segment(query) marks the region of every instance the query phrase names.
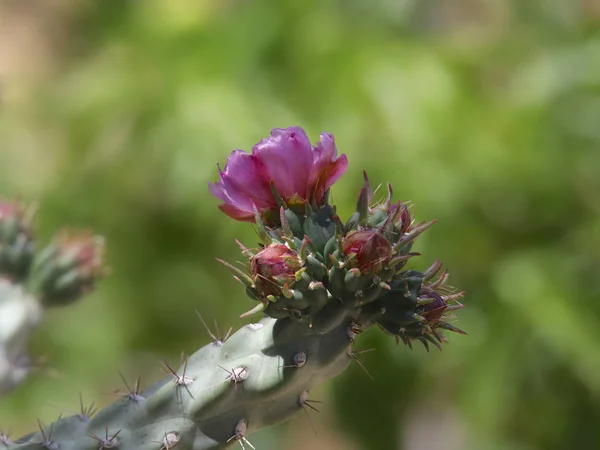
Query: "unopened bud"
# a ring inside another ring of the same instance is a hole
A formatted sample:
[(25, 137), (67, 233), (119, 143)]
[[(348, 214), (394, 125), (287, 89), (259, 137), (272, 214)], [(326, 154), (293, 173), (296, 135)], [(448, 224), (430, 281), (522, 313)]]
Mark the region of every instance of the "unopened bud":
[(43, 303), (49, 306), (54, 306), (68, 304), (73, 302), (92, 289), (94, 282), (104, 274), (102, 260), (104, 253), (104, 238), (87, 233), (74, 234), (62, 232), (54, 241), (40, 253), (34, 262), (29, 287), (33, 293), (40, 296)]

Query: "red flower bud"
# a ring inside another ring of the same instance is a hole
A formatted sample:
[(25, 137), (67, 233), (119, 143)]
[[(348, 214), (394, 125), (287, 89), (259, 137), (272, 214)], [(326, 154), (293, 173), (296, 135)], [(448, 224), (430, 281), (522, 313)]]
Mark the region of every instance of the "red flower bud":
[(343, 242), (343, 247), (344, 255), (354, 261), (354, 267), (356, 267), (363, 273), (376, 273), (381, 271), (391, 259), (393, 252), (391, 244), (382, 234), (375, 230), (368, 229), (364, 230), (353, 231), (346, 236)]
[(295, 280), (296, 273), (302, 266), (302, 262), (297, 253), (292, 250), (285, 245), (280, 243), (273, 243), (265, 248), (254, 256), (251, 261), (251, 268), (257, 291), (264, 296), (271, 295), (278, 296), (282, 295), (282, 291), (281, 287), (292, 284)]

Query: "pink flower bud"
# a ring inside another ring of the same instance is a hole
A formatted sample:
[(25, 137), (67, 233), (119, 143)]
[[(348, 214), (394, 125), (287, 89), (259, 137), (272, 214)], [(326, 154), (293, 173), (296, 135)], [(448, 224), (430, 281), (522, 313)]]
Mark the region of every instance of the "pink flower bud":
[(367, 229), (350, 232), (344, 239), (343, 244), (344, 255), (354, 261), (354, 267), (356, 267), (363, 273), (378, 273), (385, 267), (392, 257), (393, 251), (390, 242), (380, 233), (373, 229)]
[(265, 248), (254, 256), (251, 261), (251, 268), (257, 291), (264, 296), (271, 295), (278, 296), (282, 294), (282, 287), (287, 284), (288, 286), (294, 283), (296, 273), (302, 266), (302, 262), (296, 253), (283, 244), (279, 243), (273, 243)]

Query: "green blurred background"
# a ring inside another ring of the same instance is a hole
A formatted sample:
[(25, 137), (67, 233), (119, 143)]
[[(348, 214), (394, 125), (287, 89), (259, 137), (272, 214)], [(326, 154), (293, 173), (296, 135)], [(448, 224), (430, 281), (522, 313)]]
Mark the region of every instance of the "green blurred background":
[(244, 324), (237, 318), (251, 303), (215, 258), (239, 259), (235, 237), (252, 246), (257, 241), (251, 226), (234, 222), (220, 214), (206, 187), (233, 148), (248, 149), (275, 127), (302, 125), (314, 142), (322, 130), (334, 133), (339, 151), (349, 155), (350, 169), (332, 191), (343, 218), (351, 212), (365, 168), (375, 184), (391, 181), (398, 198), (414, 202), (418, 220), (438, 218), (440, 222), (420, 239), (416, 249), (423, 254), (414, 267), (423, 269), (438, 257), (451, 269), (453, 284), (468, 292), (458, 325), (470, 336), (453, 335), (442, 353), (401, 347), (375, 329), (360, 336), (359, 348), (376, 348), (361, 359), (376, 381), (372, 383), (357, 364), (311, 395), (325, 402), (320, 415), (311, 415), (317, 436), (305, 417), (251, 436), (256, 449), (547, 450), (600, 449), (600, 0), (144, 0), (130, 1), (2, 0), (0, 12), (0, 68), (2, 75), (0, 130), (0, 194), (40, 202), (38, 234), (46, 240), (58, 226), (90, 227), (107, 237), (112, 273), (87, 300), (68, 308), (50, 311), (32, 343), (32, 354), (45, 357), (44, 370), (0, 403), (0, 427), (21, 434), (34, 429), (37, 416), (48, 424), (64, 409), (78, 409), (80, 391), (87, 403), (107, 404), (121, 384), (117, 371), (149, 383), (161, 376), (158, 358), (177, 363), (181, 350), (189, 353), (209, 340), (193, 310), (226, 329)]

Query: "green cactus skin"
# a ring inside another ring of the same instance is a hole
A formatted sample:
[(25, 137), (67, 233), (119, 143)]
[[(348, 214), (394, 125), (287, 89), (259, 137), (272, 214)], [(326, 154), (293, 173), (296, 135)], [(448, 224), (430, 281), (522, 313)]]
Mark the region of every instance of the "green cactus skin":
[[(205, 346), (189, 357), (176, 372), (144, 391), (140, 396), (126, 395), (91, 418), (72, 416), (57, 421), (52, 427), (29, 436), (19, 443), (5, 445), (9, 449), (59, 449), (84, 450), (96, 448), (112, 448), (127, 449), (154, 450), (170, 448), (203, 450), (228, 448), (255, 430), (287, 420), (306, 406), (307, 394), (311, 388), (337, 375), (352, 361), (349, 351), (352, 340), (353, 313), (333, 303), (316, 317), (311, 326), (289, 319), (264, 318), (260, 322), (244, 326), (224, 342), (215, 341)], [(167, 446), (164, 437), (170, 433), (176, 435), (178, 440)], [(104, 447), (93, 435), (106, 440)], [(109, 439), (117, 433), (111, 444)]]
[(40, 322), (42, 317), (42, 306), (36, 298), (26, 292), (21, 285), (12, 285), (8, 280), (0, 279), (0, 397), (11, 390), (27, 377), (29, 370), (29, 359), (27, 355), (27, 346), (30, 333)]

